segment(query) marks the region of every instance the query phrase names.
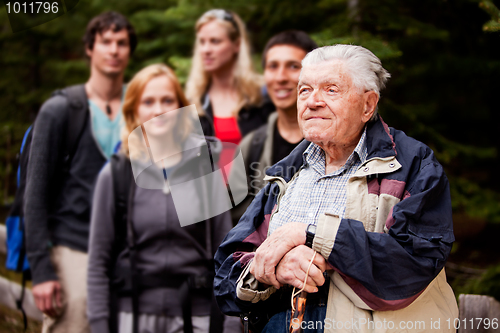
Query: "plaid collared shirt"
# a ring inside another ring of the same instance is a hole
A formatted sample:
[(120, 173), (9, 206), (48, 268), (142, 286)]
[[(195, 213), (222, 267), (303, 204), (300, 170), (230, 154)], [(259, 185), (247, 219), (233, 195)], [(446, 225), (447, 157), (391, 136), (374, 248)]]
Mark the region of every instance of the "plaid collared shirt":
[(279, 205), (279, 211), (274, 215), (269, 227), (269, 235), (281, 226), (289, 222), (300, 222), (306, 224), (314, 223), (315, 225), (319, 215), (328, 212), (337, 215), (342, 218), (345, 212), (346, 198), (346, 185), (348, 180), (365, 161), (367, 156), (366, 139), (366, 127), (356, 147), (343, 166), (331, 174), (325, 175), (326, 166), (325, 163), (325, 152), (317, 145), (312, 142), (303, 154), (303, 167), (298, 176), (291, 181)]

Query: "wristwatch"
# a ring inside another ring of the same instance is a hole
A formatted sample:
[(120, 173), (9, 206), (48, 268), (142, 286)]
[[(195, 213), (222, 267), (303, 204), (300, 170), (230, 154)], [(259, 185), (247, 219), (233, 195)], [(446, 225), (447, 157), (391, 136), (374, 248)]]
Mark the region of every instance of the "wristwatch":
[(312, 248), (313, 242), (315, 235), (317, 226), (313, 224), (309, 224), (306, 228), (306, 240), (305, 245), (311, 248)]

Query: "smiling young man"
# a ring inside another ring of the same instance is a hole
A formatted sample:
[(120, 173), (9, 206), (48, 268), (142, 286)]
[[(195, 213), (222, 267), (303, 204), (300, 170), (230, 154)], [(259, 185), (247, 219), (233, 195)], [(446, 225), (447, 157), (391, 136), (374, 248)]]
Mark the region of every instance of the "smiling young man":
[[(244, 158), (246, 170), (233, 169), (231, 176), (231, 180), (247, 180), (247, 184), (240, 186), (248, 186), (248, 194), (244, 201), (231, 211), (233, 222), (236, 224), (254, 197), (265, 184), (264, 180), (265, 170), (285, 157), (294, 149), (303, 138), (297, 119), (297, 86), (301, 69), (301, 62), (308, 52), (316, 48), (317, 44), (303, 31), (289, 30), (280, 33), (272, 37), (267, 43), (263, 51), (262, 62), (264, 70), (264, 77), (268, 94), (277, 110), (268, 117), (268, 123), (248, 134), (239, 145)], [(246, 171), (246, 177), (242, 173)]]
[[(37, 307), (45, 314), (43, 332), (89, 332), (86, 316), (86, 299), (87, 249), (92, 192), (94, 183), (99, 171), (109, 158), (119, 140), (121, 125), (121, 106), (124, 87), (124, 72), (137, 41), (134, 29), (125, 17), (115, 12), (106, 12), (92, 19), (89, 23), (84, 37), (85, 49), (90, 65), (90, 78), (85, 84), (64, 89), (45, 102), (41, 108), (34, 126), (29, 162), (25, 199), (25, 215), (27, 254), (31, 266), (33, 282), (33, 293)], [(67, 149), (68, 137), (79, 131), (73, 149)], [(74, 126), (76, 114), (80, 109), (83, 115), (81, 123)]]

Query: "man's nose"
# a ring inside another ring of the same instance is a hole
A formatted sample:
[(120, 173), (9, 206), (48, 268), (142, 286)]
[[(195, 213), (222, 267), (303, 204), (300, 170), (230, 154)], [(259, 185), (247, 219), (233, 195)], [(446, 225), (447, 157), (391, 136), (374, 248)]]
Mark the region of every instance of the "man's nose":
[(119, 47), (117, 42), (113, 42), (112, 44), (111, 42), (110, 48), (110, 52), (114, 54), (116, 54), (118, 51), (118, 47)]
[(276, 80), (279, 82), (284, 82), (288, 81), (288, 76), (286, 70), (287, 69), (283, 66), (280, 66), (277, 71), (276, 74)]
[(326, 106), (326, 101), (325, 103), (324, 97), (321, 90), (319, 89), (314, 89), (311, 93), (307, 100), (307, 107), (311, 109), (321, 108)]

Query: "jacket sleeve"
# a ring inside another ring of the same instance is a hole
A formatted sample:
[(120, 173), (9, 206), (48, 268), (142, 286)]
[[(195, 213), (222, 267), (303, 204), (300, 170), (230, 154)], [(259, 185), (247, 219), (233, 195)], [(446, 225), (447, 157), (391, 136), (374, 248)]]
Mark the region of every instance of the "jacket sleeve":
[(58, 167), (61, 159), (60, 153), (64, 141), (66, 118), (67, 99), (59, 95), (51, 98), (42, 105), (34, 125), (27, 171), (27, 179), (24, 205), (26, 234), (26, 244), (27, 256), (31, 266), (33, 282), (34, 285), (44, 282), (58, 279), (50, 259), (50, 250), (52, 246), (48, 223), (49, 215), (48, 210), (55, 195), (53, 189), (57, 187), (57, 179), (61, 171)]
[(217, 302), (222, 312), (229, 315), (236, 315), (254, 306), (251, 302), (241, 300), (237, 298), (236, 291), (237, 282), (241, 274), (254, 256), (255, 249), (266, 239), (272, 207), (269, 207), (272, 203), (266, 193), (271, 184), (268, 184), (264, 189), (260, 191), (238, 223), (227, 235), (224, 239), (216, 253), (215, 260), (216, 275), (214, 281), (214, 291)]
[(88, 276), (87, 284), (88, 298), (87, 315), (92, 332), (101, 333), (106, 333), (109, 329), (108, 323), (110, 314), (109, 311), (109, 303), (110, 297), (108, 272), (111, 266), (111, 257), (114, 239), (115, 237), (114, 222), (115, 209), (111, 167), (109, 162), (99, 174), (96, 185), (93, 200), (90, 228), (89, 251)]
[(451, 201), (448, 181), (441, 166), (435, 159), (429, 148), (424, 156), (415, 158), (411, 168), (415, 170), (407, 179), (404, 198), (392, 208), (386, 223), (387, 233), (366, 232), (362, 222), (326, 214), (320, 217), (316, 234), (312, 247), (324, 256), (361, 301), (364, 302), (364, 308), (374, 310), (395, 310), (406, 307), (416, 299), (438, 274), (444, 266), (454, 241), (451, 212)]

